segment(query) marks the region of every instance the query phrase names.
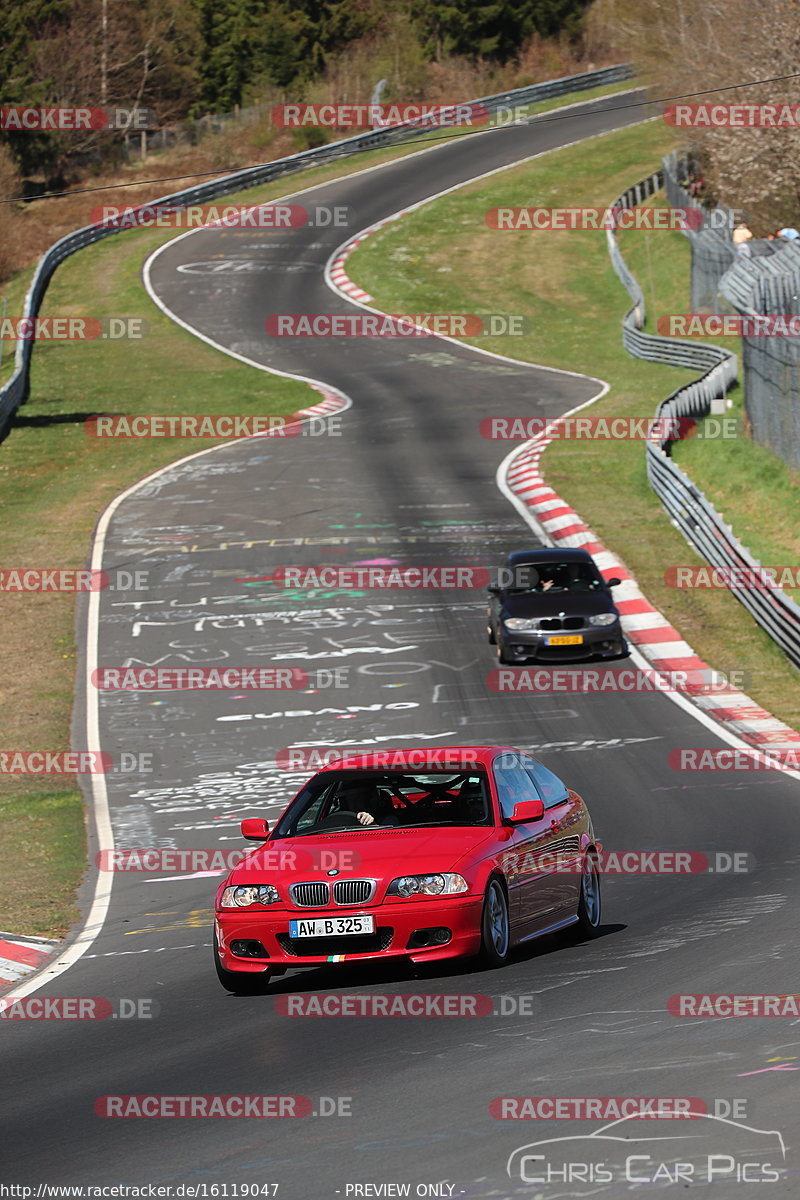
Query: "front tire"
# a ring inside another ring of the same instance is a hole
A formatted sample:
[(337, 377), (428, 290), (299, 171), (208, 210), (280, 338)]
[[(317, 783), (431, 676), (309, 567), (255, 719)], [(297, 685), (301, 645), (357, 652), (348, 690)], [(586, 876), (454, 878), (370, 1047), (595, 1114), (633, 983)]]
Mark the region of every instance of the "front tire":
[(508, 959), (510, 945), (510, 924), (507, 899), (505, 891), (498, 879), (492, 879), (486, 889), (481, 922), (481, 944), (480, 959), (486, 967), (502, 967)]
[(270, 980), (270, 974), (268, 970), (262, 973), (255, 974), (250, 972), (230, 972), (221, 965), (219, 957), (217, 936), (215, 931), (213, 939), (213, 950), (215, 966), (218, 979), (224, 989), (229, 992), (236, 995), (254, 995), (263, 994), (268, 988)]
[(584, 862), (576, 922), (568, 928), (567, 933), (573, 939), (588, 939), (597, 936), (600, 926), (602, 910), (599, 863), (595, 851), (589, 851)]
[(500, 664), (509, 666), (517, 664), (517, 659), (509, 657), (506, 651), (500, 634), (498, 633), (496, 642), (497, 652), (497, 659)]

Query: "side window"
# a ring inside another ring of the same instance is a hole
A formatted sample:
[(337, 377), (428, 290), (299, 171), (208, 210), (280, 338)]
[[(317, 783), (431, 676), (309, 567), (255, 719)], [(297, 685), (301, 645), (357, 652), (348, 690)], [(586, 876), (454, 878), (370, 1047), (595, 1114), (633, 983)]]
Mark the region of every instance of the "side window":
[(523, 767), (516, 755), (503, 753), (494, 760), (493, 769), (502, 815), (509, 818), (512, 814), (516, 803), (538, 799), (538, 794), (527, 771)]
[(313, 827), (321, 819), (325, 806), (329, 803), (333, 788), (329, 785), (322, 788), (318, 796), (308, 805), (303, 813), (296, 820), (293, 832), (303, 832)]
[(531, 759), (526, 759), (525, 764), (527, 771), (543, 801), (546, 810), (554, 807), (568, 800), (568, 791), (564, 783), (550, 770), (541, 763)]

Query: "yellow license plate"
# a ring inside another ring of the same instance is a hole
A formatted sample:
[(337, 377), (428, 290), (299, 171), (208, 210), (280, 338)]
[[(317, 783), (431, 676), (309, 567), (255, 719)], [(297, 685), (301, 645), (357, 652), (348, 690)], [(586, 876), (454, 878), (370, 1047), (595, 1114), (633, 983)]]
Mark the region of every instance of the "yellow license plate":
[(546, 639), (546, 646), (552, 646), (578, 645), (583, 644), (583, 635), (565, 635), (563, 636), (551, 636)]

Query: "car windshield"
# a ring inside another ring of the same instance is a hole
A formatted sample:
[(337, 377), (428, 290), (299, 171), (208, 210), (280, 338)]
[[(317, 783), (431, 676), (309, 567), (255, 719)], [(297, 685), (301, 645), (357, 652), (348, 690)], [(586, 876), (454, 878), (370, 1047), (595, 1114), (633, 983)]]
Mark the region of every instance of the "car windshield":
[(513, 579), (507, 590), (511, 593), (544, 593), (548, 591), (559, 592), (563, 591), (578, 592), (596, 591), (603, 587), (601, 578), (592, 564), (587, 562), (566, 562), (548, 561), (535, 563), (517, 564), (513, 567)]
[(344, 771), (324, 772), (310, 781), (288, 808), (276, 827), (275, 837), (291, 837), (351, 831), (355, 829), (362, 831), (440, 826), (478, 826), (492, 823), (486, 776), (473, 770), (451, 771)]

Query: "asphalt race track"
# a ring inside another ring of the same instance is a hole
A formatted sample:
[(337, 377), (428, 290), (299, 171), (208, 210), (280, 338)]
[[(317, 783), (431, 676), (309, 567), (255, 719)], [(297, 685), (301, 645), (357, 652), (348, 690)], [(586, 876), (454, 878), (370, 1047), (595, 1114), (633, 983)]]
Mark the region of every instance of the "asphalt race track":
[[(520, 126), (445, 144), (388, 166), (318, 187), (298, 202), (351, 208), (350, 230), (202, 231), (174, 240), (152, 263), (151, 285), (165, 309), (205, 337), (264, 366), (325, 381), (353, 401), (340, 420), (341, 435), (236, 442), (163, 471), (121, 502), (107, 527), (103, 568), (146, 572), (146, 590), (101, 594), (98, 661), (102, 665), (294, 665), (312, 672), (312, 687), (299, 692), (103, 692), (100, 705), (101, 744), (112, 753), (152, 754), (153, 769), (110, 778), (109, 800), (116, 847), (239, 849), (241, 817), (278, 814), (301, 780), (274, 765), (279, 749), (304, 745), (515, 744), (539, 754), (587, 798), (602, 845), (610, 848), (748, 852), (754, 865), (749, 873), (607, 877), (602, 937), (574, 946), (549, 937), (528, 946), (502, 971), (476, 972), (471, 964), (424, 970), (332, 968), (287, 974), (263, 997), (230, 997), (218, 985), (211, 958), (210, 901), (218, 879), (172, 872), (116, 874), (108, 917), (84, 956), (36, 994), (148, 1001), (153, 1017), (94, 1021), (5, 1021), (4, 1177), (21, 1184), (138, 1184), (213, 1186), (278, 1184), (279, 1200), (403, 1194), (385, 1186), (410, 1184), (410, 1194), (477, 1197), (619, 1195), (648, 1188), (618, 1178), (537, 1184), (535, 1164), (505, 1166), (514, 1149), (538, 1140), (594, 1132), (603, 1121), (497, 1121), (488, 1108), (495, 1097), (693, 1097), (738, 1122), (636, 1122), (621, 1129), (653, 1163), (689, 1163), (688, 1126), (707, 1152), (759, 1164), (742, 1180), (722, 1162), (704, 1197), (797, 1195), (800, 1027), (785, 1019), (679, 1019), (666, 1011), (673, 993), (792, 993), (796, 988), (796, 915), (800, 902), (797, 782), (774, 773), (678, 773), (667, 764), (672, 748), (726, 744), (665, 695), (496, 695), (485, 684), (496, 663), (484, 636), (482, 592), (300, 593), (257, 579), (281, 565), (391, 561), (418, 565), (500, 562), (507, 551), (532, 544), (532, 533), (495, 485), (495, 472), (509, 446), (481, 439), (477, 422), (490, 415), (558, 415), (596, 396), (599, 381), (505, 362), (441, 340), (267, 338), (263, 323), (269, 314), (356, 311), (326, 286), (323, 267), (343, 237), (434, 193), (496, 168), (641, 118), (639, 109), (610, 110), (608, 100), (575, 108), (568, 119)], [(316, 1114), (293, 1120), (110, 1119), (95, 1114), (98, 1097), (120, 1095), (307, 1095)], [(491, 994), (497, 1015), (477, 1018), (306, 1018), (281, 1015), (275, 997), (332, 993)], [(787, 1171), (781, 1182), (760, 1182), (767, 1161)], [(664, 1169), (647, 1194), (667, 1185), (685, 1191)], [(653, 1125), (678, 1139), (654, 1150)], [(324, 1096), (352, 1114), (326, 1117)], [(651, 1163), (639, 1161), (637, 1177), (652, 1178)], [(786, 1162), (775, 1148), (777, 1129), (786, 1143)]]

